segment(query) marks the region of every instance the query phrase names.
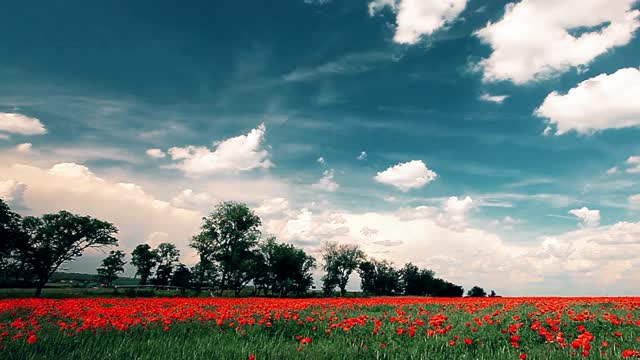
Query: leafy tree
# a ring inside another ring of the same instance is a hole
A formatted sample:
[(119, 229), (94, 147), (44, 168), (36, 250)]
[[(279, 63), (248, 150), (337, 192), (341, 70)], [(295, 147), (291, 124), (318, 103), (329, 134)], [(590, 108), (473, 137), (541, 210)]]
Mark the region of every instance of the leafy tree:
[(191, 268), (192, 280), (191, 282), (198, 294), (201, 293), (203, 287), (209, 288), (211, 289), (217, 286), (219, 282), (219, 272), (217, 266), (213, 263), (208, 261), (204, 262), (201, 261)]
[(490, 293), (489, 297), (496, 297), (498, 296), (494, 290), (491, 290)]
[(200, 233), (197, 237), (211, 243), (211, 259), (219, 264), (220, 272), (220, 291), (231, 289), (238, 293), (251, 279), (252, 273), (251, 269), (259, 260), (255, 250), (260, 237), (261, 220), (247, 205), (235, 202), (224, 202), (217, 205), (212, 213), (203, 219)]
[(352, 272), (357, 269), (361, 261), (365, 260), (365, 253), (355, 244), (338, 244), (334, 242), (328, 242), (322, 247), (323, 269), (326, 273), (323, 277), (323, 289), (327, 292), (332, 292), (337, 285), (340, 289), (341, 296), (346, 295), (346, 286)]
[(424, 295), (423, 289), (421, 289), (420, 280), (420, 269), (415, 265), (411, 263), (407, 263), (401, 270), (401, 285), (404, 295)]
[(158, 254), (156, 250), (152, 250), (148, 244), (140, 244), (133, 250), (131, 262), (137, 269), (135, 276), (140, 276), (140, 285), (146, 285), (152, 273), (158, 262)]
[(486, 297), (487, 294), (483, 288), (476, 286), (475, 286), (467, 292), (467, 296), (472, 297)]
[(175, 263), (179, 260), (180, 252), (174, 244), (168, 243), (161, 243), (156, 250), (158, 263), (156, 273), (155, 284), (164, 286), (169, 284)]
[(61, 211), (55, 214), (46, 214), (41, 217), (24, 217), (22, 224), (27, 236), (19, 240), (18, 248), (20, 252), (21, 260), (32, 268), (36, 279), (36, 297), (40, 296), (45, 285), (51, 276), (63, 263), (68, 262), (82, 255), (85, 249), (117, 245), (117, 240), (114, 236), (118, 230), (113, 224), (87, 216), (76, 215), (66, 211)]
[(192, 237), (189, 246), (197, 251), (200, 260), (196, 266), (192, 269), (192, 272), (194, 277), (193, 282), (197, 293), (200, 294), (203, 286), (214, 286), (216, 277), (217, 269), (212, 258), (215, 248), (215, 243), (213, 240), (216, 234), (203, 232)]
[(179, 264), (176, 269), (171, 279), (171, 286), (180, 287), (182, 295), (191, 284), (191, 279), (192, 275), (190, 270), (183, 264)]
[(313, 284), (313, 278), (311, 272), (315, 267), (315, 259), (305, 253), (305, 251), (290, 244), (281, 243), (277, 243), (274, 237), (271, 237), (261, 244), (261, 251), (265, 259), (266, 273), (262, 276), (257, 277), (259, 284), (264, 283), (273, 293), (283, 297), (288, 295), (290, 292), (294, 292), (298, 295), (306, 293)]
[(358, 271), (361, 278), (361, 288), (363, 292), (378, 295), (393, 295), (399, 293), (401, 289), (400, 278), (400, 272), (393, 267), (392, 264), (386, 261), (379, 261), (372, 259), (360, 263)]
[(460, 286), (454, 284), (439, 278), (435, 278), (432, 293), (431, 291), (432, 296), (441, 297), (462, 297), (464, 293), (464, 289)]
[(17, 246), (25, 241), (26, 235), (22, 228), (22, 219), (20, 215), (12, 211), (7, 203), (0, 199), (0, 272), (6, 281), (9, 275), (15, 275), (17, 278), (20, 274), (21, 264), (18, 257)]
[(124, 272), (124, 265), (127, 263), (124, 261), (125, 253), (119, 250), (115, 251), (112, 250), (106, 258), (102, 262), (102, 266), (97, 269), (98, 274), (100, 279), (104, 282), (106, 286), (111, 287), (113, 283), (118, 277), (118, 273)]

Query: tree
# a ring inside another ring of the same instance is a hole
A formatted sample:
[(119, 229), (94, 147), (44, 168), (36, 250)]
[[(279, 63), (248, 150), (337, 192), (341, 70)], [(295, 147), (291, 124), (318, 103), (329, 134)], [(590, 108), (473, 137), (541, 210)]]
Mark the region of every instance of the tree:
[(219, 280), (219, 272), (217, 267), (214, 263), (210, 262), (199, 262), (191, 268), (192, 280), (192, 284), (199, 295), (204, 287), (211, 289), (218, 286)]
[(415, 265), (411, 263), (407, 263), (401, 270), (401, 285), (404, 295), (424, 295), (420, 285), (420, 269)]
[(180, 288), (183, 295), (191, 283), (191, 279), (192, 275), (189, 269), (183, 264), (179, 264), (176, 269), (171, 279), (171, 286), (175, 286)]
[(311, 272), (315, 267), (315, 259), (307, 254), (304, 250), (297, 248), (291, 244), (277, 243), (274, 237), (270, 237), (263, 242), (260, 247), (263, 255), (266, 272), (260, 276), (255, 276), (259, 287), (263, 285), (271, 289), (272, 293), (277, 294), (282, 297), (287, 296), (290, 292), (294, 292), (298, 295), (305, 294), (313, 284), (313, 278)]
[(137, 269), (135, 276), (140, 276), (140, 285), (146, 285), (149, 279), (153, 272), (153, 270), (156, 266), (158, 261), (158, 255), (156, 250), (152, 250), (148, 244), (140, 244), (133, 250), (131, 262)]
[(192, 237), (189, 246), (197, 251), (200, 260), (196, 266), (192, 269), (194, 283), (196, 292), (200, 295), (202, 287), (207, 284), (210, 286), (214, 286), (216, 282), (211, 280), (216, 278), (215, 273), (218, 271), (212, 258), (215, 248), (215, 243), (213, 240), (216, 234), (214, 233), (207, 233), (203, 232)]
[(10, 274), (19, 277), (21, 268), (25, 268), (19, 260), (18, 245), (25, 242), (26, 234), (22, 228), (22, 217), (18, 214), (12, 211), (7, 203), (0, 199), (0, 272), (3, 276), (5, 282)]
[(332, 292), (335, 287), (339, 286), (341, 296), (346, 295), (346, 286), (352, 272), (357, 269), (361, 261), (365, 260), (365, 253), (355, 244), (338, 244), (334, 242), (328, 242), (322, 247), (323, 269), (325, 272), (323, 279), (323, 289), (327, 292)]
[(175, 263), (179, 260), (180, 252), (174, 244), (168, 243), (161, 243), (156, 250), (157, 258), (158, 263), (156, 273), (156, 277), (154, 280), (155, 284), (165, 286), (169, 284)]
[(473, 287), (473, 288), (468, 291), (467, 296), (472, 297), (486, 297), (487, 294), (483, 288), (476, 286)]
[(247, 277), (251, 272), (251, 267), (259, 260), (255, 252), (260, 235), (261, 220), (247, 205), (235, 202), (224, 202), (217, 205), (212, 213), (203, 219), (201, 231), (197, 236), (200, 241), (210, 242), (210, 259), (218, 263), (220, 270), (220, 293), (227, 289), (231, 289), (238, 293), (248, 284)]
[(358, 271), (361, 278), (361, 289), (366, 293), (377, 295), (393, 295), (399, 293), (401, 290), (400, 277), (400, 272), (394, 268), (392, 264), (386, 261), (380, 261), (373, 259), (361, 262), (359, 265)]
[(118, 250), (116, 251), (111, 251), (107, 257), (102, 261), (102, 266), (97, 269), (97, 272), (100, 278), (105, 284), (108, 287), (112, 287), (113, 281), (118, 278), (117, 274), (124, 272), (124, 266), (126, 263), (124, 260), (125, 255), (123, 251)]
[(117, 240), (114, 236), (118, 230), (113, 224), (87, 216), (76, 215), (66, 211), (61, 211), (55, 214), (46, 214), (41, 217), (34, 217), (30, 216), (23, 219), (22, 225), (27, 235), (23, 238), (19, 239), (20, 243), (17, 247), (21, 254), (21, 260), (32, 268), (36, 279), (36, 297), (40, 296), (45, 285), (51, 276), (63, 263), (68, 262), (82, 255), (85, 249), (92, 248), (100, 248), (117, 245)]

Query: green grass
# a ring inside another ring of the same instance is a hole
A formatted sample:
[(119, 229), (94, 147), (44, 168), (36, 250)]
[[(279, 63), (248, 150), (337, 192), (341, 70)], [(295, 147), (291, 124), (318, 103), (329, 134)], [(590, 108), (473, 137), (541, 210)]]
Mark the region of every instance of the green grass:
[[(475, 317), (490, 314), (499, 307), (488, 308), (477, 314), (469, 314), (462, 311), (448, 312), (448, 323), (454, 324), (454, 330), (445, 335), (425, 336), (426, 327), (421, 327), (413, 338), (395, 333), (398, 324), (385, 321), (381, 333), (372, 336), (373, 323), (357, 326), (346, 332), (339, 328), (333, 329), (330, 337), (325, 334), (326, 322), (306, 322), (301, 326), (295, 321), (274, 321), (273, 327), (245, 326), (238, 330), (228, 322), (221, 327), (212, 322), (201, 323), (197, 321), (173, 324), (167, 332), (159, 325), (146, 328), (132, 328), (126, 331), (100, 330), (96, 333), (86, 332), (68, 337), (50, 320), (38, 334), (38, 342), (30, 346), (23, 340), (2, 342), (7, 346), (0, 354), (0, 359), (68, 359), (89, 360), (112, 359), (247, 359), (252, 353), (259, 359), (423, 359), (427, 360), (454, 359), (517, 359), (522, 352), (527, 353), (529, 359), (575, 359), (583, 357), (573, 355), (570, 347), (561, 350), (556, 343), (546, 343), (529, 328), (532, 320), (526, 317), (536, 309), (525, 305), (503, 317), (504, 324), (500, 326), (482, 326), (474, 333), (464, 324)], [(640, 349), (640, 342), (636, 340), (640, 333), (640, 328), (635, 325), (614, 326), (603, 319), (584, 321), (585, 326), (596, 336), (589, 359), (622, 359), (622, 349)], [(394, 306), (376, 306), (368, 308), (338, 311), (339, 318), (354, 318), (365, 314), (379, 318), (395, 316)], [(515, 349), (509, 344), (508, 335), (501, 332), (517, 313), (527, 322), (521, 331), (521, 349)], [(579, 333), (575, 330), (580, 323), (569, 320), (565, 314), (567, 340)], [(6, 324), (17, 316), (25, 316), (26, 313), (10, 315), (5, 313), (0, 318), (0, 322)], [(310, 336), (313, 340), (312, 344), (301, 345), (295, 336)], [(423, 306), (433, 313), (441, 312), (442, 306), (433, 304)], [(310, 309), (300, 312), (300, 319), (316, 315)], [(448, 344), (454, 335), (459, 335), (458, 345), (452, 346)], [(462, 342), (465, 337), (474, 338), (474, 345), (468, 346)], [(588, 307), (591, 312), (602, 312), (599, 304)], [(616, 338), (612, 333), (617, 330), (623, 331), (623, 338)], [(600, 344), (605, 339), (612, 345), (603, 349)], [(628, 312), (608, 309), (623, 316)], [(634, 310), (635, 319), (640, 318), (640, 311)], [(382, 349), (381, 343), (388, 345)]]

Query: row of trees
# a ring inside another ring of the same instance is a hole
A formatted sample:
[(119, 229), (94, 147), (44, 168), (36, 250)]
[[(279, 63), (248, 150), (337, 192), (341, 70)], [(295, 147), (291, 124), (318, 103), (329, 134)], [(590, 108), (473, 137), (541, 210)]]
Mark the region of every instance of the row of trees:
[[(183, 289), (192, 288), (199, 293), (205, 288), (221, 292), (232, 291), (237, 295), (251, 283), (255, 295), (259, 294), (280, 296), (301, 295), (313, 287), (312, 271), (316, 268), (316, 260), (302, 249), (289, 244), (278, 242), (275, 237), (263, 237), (260, 229), (262, 220), (247, 205), (234, 202), (223, 202), (215, 207), (213, 212), (204, 218), (199, 233), (191, 238), (189, 246), (197, 252), (198, 263), (190, 268), (179, 262), (180, 252), (173, 243), (162, 243), (155, 249), (147, 244), (139, 244), (131, 254), (131, 265), (135, 267), (140, 284), (167, 285), (177, 286)], [(77, 215), (64, 211), (39, 217), (23, 217), (13, 212), (4, 201), (0, 200), (0, 272), (5, 280), (12, 278), (32, 283), (38, 296), (53, 273), (63, 264), (81, 256), (84, 250), (117, 245), (117, 229), (113, 224), (90, 217)], [(337, 289), (344, 297), (350, 276), (356, 271), (361, 279), (361, 290), (367, 294), (380, 295), (463, 296), (462, 287), (436, 277), (433, 271), (419, 268), (410, 263), (397, 270), (391, 263), (368, 258), (357, 245), (328, 242), (321, 248), (322, 268), (322, 289), (327, 296)], [(110, 287), (124, 269), (125, 253), (119, 250), (112, 250), (97, 271), (104, 284)]]

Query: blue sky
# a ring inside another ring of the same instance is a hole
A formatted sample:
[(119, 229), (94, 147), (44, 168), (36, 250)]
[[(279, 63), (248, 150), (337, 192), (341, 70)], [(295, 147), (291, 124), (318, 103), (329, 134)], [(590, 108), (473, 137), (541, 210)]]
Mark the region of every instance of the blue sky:
[[(478, 284), (506, 294), (634, 294), (629, 284), (640, 280), (633, 270), (640, 265), (640, 244), (640, 185), (640, 53), (638, 1), (571, 0), (558, 4), (536, 0), (516, 2), (376, 0), (290, 0), (278, 1), (195, 2), (183, 7), (167, 1), (16, 3), (5, 6), (8, 16), (0, 25), (0, 194), (22, 213), (40, 214), (65, 208), (111, 220), (120, 227), (121, 247), (128, 250), (140, 242), (172, 241), (181, 246), (186, 264), (195, 260), (185, 244), (198, 227), (200, 217), (220, 200), (246, 201), (264, 216), (264, 230), (315, 253), (323, 240), (357, 242), (375, 258), (389, 258), (399, 265), (411, 260), (467, 287)], [(103, 254), (91, 254), (68, 268), (89, 271)], [(505, 288), (505, 278), (515, 285)]]

